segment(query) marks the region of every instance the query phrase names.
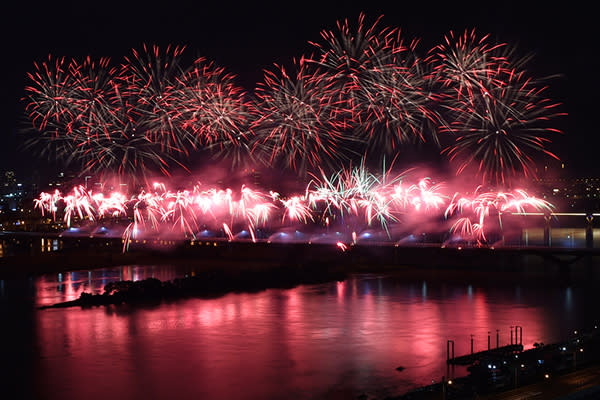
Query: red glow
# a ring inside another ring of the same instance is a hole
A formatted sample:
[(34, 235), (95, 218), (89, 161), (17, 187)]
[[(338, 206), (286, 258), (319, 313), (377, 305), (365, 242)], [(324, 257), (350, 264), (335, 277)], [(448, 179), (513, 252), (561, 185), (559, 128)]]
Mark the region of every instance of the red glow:
[[(404, 284), (392, 290), (388, 279), (356, 277), (344, 282), (282, 290), (270, 290), (254, 294), (230, 294), (217, 299), (191, 299), (149, 308), (109, 307), (105, 308), (44, 310), (38, 313), (38, 330), (43, 379), (42, 390), (78, 390), (78, 395), (98, 398), (98, 374), (112, 373), (111, 388), (127, 395), (143, 389), (130, 383), (142, 378), (154, 395), (172, 393), (173, 388), (207, 398), (226, 398), (235, 395), (241, 398), (270, 398), (288, 395), (296, 390), (312, 393), (324, 390), (349, 373), (353, 384), (344, 384), (347, 389), (374, 390), (382, 382), (404, 390), (439, 379), (446, 374), (446, 339), (455, 340), (457, 356), (470, 352), (470, 334), (474, 335), (475, 351), (487, 348), (487, 331), (492, 331), (491, 344), (495, 346), (495, 330), (500, 328), (500, 345), (509, 343), (510, 326), (523, 326), (525, 348), (535, 341), (557, 340), (556, 333), (549, 333), (553, 320), (558, 327), (560, 317), (548, 309), (533, 305), (515, 307), (514, 295), (503, 291), (430, 284)], [(395, 370), (399, 365), (405, 367), (400, 376)], [(240, 393), (240, 384), (248, 389)]]

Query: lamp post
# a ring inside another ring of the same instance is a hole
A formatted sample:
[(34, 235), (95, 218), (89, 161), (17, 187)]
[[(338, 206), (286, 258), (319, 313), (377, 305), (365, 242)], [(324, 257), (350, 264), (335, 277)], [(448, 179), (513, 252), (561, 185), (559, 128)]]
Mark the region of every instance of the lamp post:
[(513, 330), (514, 326), (509, 327), (511, 328), (510, 337), (510, 344), (513, 345)]

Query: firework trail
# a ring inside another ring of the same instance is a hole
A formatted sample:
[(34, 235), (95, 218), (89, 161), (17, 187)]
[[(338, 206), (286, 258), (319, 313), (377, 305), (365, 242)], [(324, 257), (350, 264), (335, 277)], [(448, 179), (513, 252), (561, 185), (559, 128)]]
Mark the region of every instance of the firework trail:
[(421, 179), (418, 184), (406, 184), (407, 172), (391, 178), (388, 170), (380, 175), (372, 174), (362, 163), (359, 167), (343, 170), (328, 177), (323, 173), (321, 177), (314, 177), (307, 187), (307, 199), (313, 209), (320, 211), (321, 215), (320, 220), (329, 222), (340, 218), (342, 225), (350, 226), (352, 231), (360, 230), (373, 225), (373, 221), (377, 221), (389, 237), (388, 225), (401, 222), (401, 216), (410, 210), (417, 212), (426, 212), (439, 209), (444, 202), (445, 195), (440, 192), (444, 185), (438, 184), (431, 184), (428, 178)]
[(473, 195), (461, 195), (459, 192), (455, 193), (447, 206), (444, 215), (448, 219), (454, 216), (459, 216), (451, 228), (451, 232), (458, 233), (462, 238), (475, 240), (480, 244), (487, 240), (485, 233), (488, 228), (488, 221), (490, 216), (497, 216), (500, 230), (503, 230), (502, 214), (512, 212), (523, 212), (527, 209), (531, 209), (548, 213), (552, 212), (553, 208), (552, 204), (544, 200), (529, 195), (526, 191), (519, 189), (509, 192), (481, 192), (481, 186), (475, 190)]
[(64, 220), (70, 228), (72, 219), (76, 214), (80, 219), (84, 219), (84, 214), (91, 221), (95, 221), (95, 211), (91, 202), (89, 193), (83, 187), (79, 186), (73, 189), (73, 194), (64, 197), (63, 200), (65, 203)]

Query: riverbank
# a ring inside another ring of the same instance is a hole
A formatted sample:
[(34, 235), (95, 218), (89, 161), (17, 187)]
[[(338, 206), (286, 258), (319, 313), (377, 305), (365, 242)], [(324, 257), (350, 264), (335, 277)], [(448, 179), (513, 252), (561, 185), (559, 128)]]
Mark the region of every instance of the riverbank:
[(399, 397), (390, 398), (386, 400), (408, 400), (451, 399), (459, 400), (476, 398), (489, 400), (537, 398), (544, 399), (596, 399), (600, 393), (600, 333), (597, 326), (586, 332), (577, 332), (569, 339), (558, 343), (538, 345), (532, 349), (508, 353), (502, 356), (492, 352), (487, 356), (484, 351), (467, 370), (471, 371), (468, 376), (455, 379), (445, 379), (441, 382), (417, 389)]
[[(446, 400), (469, 400), (475, 398), (482, 400), (520, 400), (533, 399), (556, 400), (595, 400), (600, 398), (600, 363), (583, 368), (561, 375), (553, 376), (552, 379), (542, 379), (538, 382), (501, 392), (486, 394), (475, 397), (471, 394), (461, 397), (454, 394), (446, 394)], [(439, 400), (444, 398), (442, 392), (441, 384), (436, 390), (429, 390), (426, 388), (421, 392), (414, 392), (398, 397), (384, 399), (387, 400)]]

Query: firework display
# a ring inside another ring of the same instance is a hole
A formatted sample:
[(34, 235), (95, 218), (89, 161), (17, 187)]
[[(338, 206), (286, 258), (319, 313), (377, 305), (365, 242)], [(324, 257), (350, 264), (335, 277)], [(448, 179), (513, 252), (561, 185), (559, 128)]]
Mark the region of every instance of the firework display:
[[(289, 169), (302, 176), (351, 170), (349, 166), (366, 159), (369, 164), (380, 164), (387, 158), (396, 158), (411, 145), (432, 142), (458, 174), (476, 175), (485, 186), (512, 187), (521, 178), (534, 174), (537, 157), (558, 157), (547, 148), (553, 134), (561, 132), (550, 124), (553, 118), (561, 116), (560, 105), (545, 96), (547, 84), (528, 73), (527, 65), (531, 57), (517, 57), (515, 48), (470, 30), (460, 34), (448, 33), (438, 45), (420, 55), (418, 39), (405, 40), (399, 28), (381, 26), (381, 16), (370, 25), (362, 13), (355, 27), (347, 20), (338, 23), (336, 30), (322, 30), (320, 41), (310, 42), (316, 54), (299, 56), (291, 68), (278, 65), (265, 71), (264, 79), (253, 92), (247, 92), (235, 83), (235, 77), (205, 58), (197, 58), (189, 68), (182, 64), (183, 47), (141, 46), (116, 67), (107, 59), (77, 61), (51, 57), (33, 67), (26, 90), (27, 114), (34, 134), (29, 144), (40, 152), (80, 168), (81, 174), (115, 173), (135, 178), (171, 174), (173, 168), (193, 169), (197, 161), (212, 155), (233, 166), (261, 162), (265, 167)], [(394, 220), (385, 208), (371, 210), (377, 219)], [(340, 175), (329, 185), (340, 185)]]
[(440, 102), (445, 111), (445, 123), (440, 126), (440, 131), (453, 133), (454, 142), (443, 150), (454, 161), (458, 162), (457, 175), (470, 168), (480, 175), (483, 181), (503, 184), (516, 176), (534, 175), (535, 165), (533, 154), (542, 154), (557, 159), (558, 157), (544, 147), (550, 141), (548, 134), (561, 132), (546, 123), (552, 118), (565, 115), (558, 110), (559, 104), (543, 96), (547, 86), (541, 81), (537, 81), (528, 75), (524, 69), (529, 57), (517, 58), (514, 51), (505, 44), (491, 44), (487, 35), (478, 39), (474, 30), (456, 37), (452, 34), (445, 38), (445, 43), (432, 50), (429, 61), (434, 64), (434, 76), (444, 88), (440, 95), (449, 100)]
[(338, 32), (324, 31), (320, 34), (325, 43), (311, 42), (319, 54), (310, 60), (323, 69), (334, 81), (340, 98), (348, 104), (348, 108), (353, 111), (353, 133), (363, 140), (370, 157), (380, 158), (380, 154), (394, 154), (400, 145), (409, 142), (425, 141), (430, 136), (437, 142), (435, 126), (437, 120), (433, 105), (436, 98), (432, 85), (432, 80), (428, 79), (427, 66), (418, 56), (416, 50), (418, 40), (413, 40), (406, 45), (399, 29), (387, 27), (379, 28), (380, 17), (371, 27), (365, 27), (365, 16), (360, 14), (355, 32), (347, 20), (337, 25)]
[(201, 146), (216, 145), (232, 147), (239, 146), (249, 123), (249, 107), (242, 90), (233, 83), (233, 76), (201, 58), (197, 59), (191, 69), (185, 70), (180, 67), (179, 59), (184, 49), (170, 46), (163, 52), (157, 47), (144, 46), (142, 51), (133, 50), (133, 57), (125, 57), (125, 63), (118, 68), (109, 66), (109, 60), (105, 58), (96, 63), (88, 58), (81, 66), (74, 60), (67, 62), (63, 58), (36, 64), (36, 72), (28, 74), (31, 84), (26, 87), (28, 103), (26, 107), (28, 116), (38, 134), (30, 140), (30, 145), (40, 147), (42, 152), (55, 153), (60, 160), (80, 165), (82, 173), (116, 172), (123, 175), (143, 176), (147, 173), (159, 171), (168, 176), (174, 164), (184, 166), (191, 152)]
[[(337, 243), (354, 244), (370, 236), (382, 242), (398, 241), (420, 229), (425, 222), (433, 220), (438, 232), (449, 230), (448, 240), (459, 238), (478, 245), (489, 243), (488, 234), (502, 230), (502, 214), (514, 212), (539, 211), (550, 213), (553, 207), (546, 201), (529, 195), (523, 190), (483, 192), (480, 186), (469, 192), (454, 192), (443, 183), (436, 183), (428, 177), (413, 180), (410, 173), (393, 176), (388, 171), (379, 175), (368, 172), (364, 166), (342, 171), (331, 176), (314, 177), (302, 192), (285, 196), (273, 191), (254, 190), (244, 184), (238, 192), (228, 188), (209, 187), (199, 184), (188, 190), (171, 191), (164, 184), (156, 183), (146, 190), (128, 197), (118, 191), (106, 195), (89, 191), (78, 185), (68, 194), (43, 192), (34, 204), (42, 213), (61, 219), (70, 227), (76, 221), (78, 226), (101, 224), (111, 225), (120, 221), (120, 233), (127, 244), (131, 239), (156, 234), (195, 239), (209, 236), (229, 240), (299, 240), (308, 242), (332, 240)], [(415, 223), (421, 227), (403, 229)]]
[(348, 125), (347, 120), (350, 112), (346, 103), (337, 100), (334, 82), (326, 75), (317, 71), (310, 71), (308, 64), (302, 59), (298, 62), (297, 73), (291, 77), (283, 67), (279, 67), (277, 72), (266, 71), (264, 85), (259, 86), (257, 91), (259, 116), (253, 125), (257, 135), (254, 147), (258, 152), (265, 151), (270, 165), (282, 157), (285, 166), (301, 171), (318, 168), (322, 162), (344, 157), (340, 142), (344, 141), (343, 132)]

